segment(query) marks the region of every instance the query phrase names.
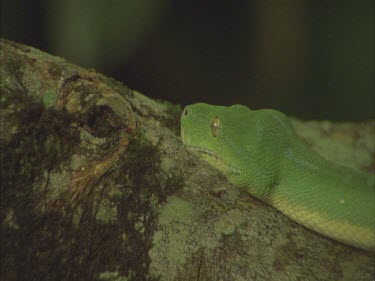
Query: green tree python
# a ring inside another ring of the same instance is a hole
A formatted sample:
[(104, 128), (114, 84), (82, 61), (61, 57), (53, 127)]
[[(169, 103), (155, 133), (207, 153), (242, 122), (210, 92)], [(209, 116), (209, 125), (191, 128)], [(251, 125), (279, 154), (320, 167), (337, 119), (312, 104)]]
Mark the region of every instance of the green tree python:
[(231, 183), (279, 210), (293, 220), (323, 235), (346, 244), (371, 251), (375, 251), (375, 195), (374, 176), (332, 163), (315, 152), (297, 136), (288, 118), (282, 113), (273, 109), (252, 110), (245, 106), (235, 105), (228, 107), (199, 103), (185, 107), (181, 119), (181, 137), (184, 144), (189, 148), (197, 152), (201, 158), (223, 173)]

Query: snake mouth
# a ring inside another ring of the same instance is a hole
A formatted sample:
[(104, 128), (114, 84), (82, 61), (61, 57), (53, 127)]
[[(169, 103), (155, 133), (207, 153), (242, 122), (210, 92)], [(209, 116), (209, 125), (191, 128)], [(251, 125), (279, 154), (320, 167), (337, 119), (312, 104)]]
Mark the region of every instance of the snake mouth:
[(195, 146), (190, 144), (191, 142), (189, 131), (186, 132), (184, 128), (182, 126), (181, 131), (181, 137), (182, 141), (186, 148), (195, 152), (199, 155), (206, 155), (214, 159), (219, 162), (224, 164), (224, 161), (217, 156), (216, 154), (209, 150), (201, 147)]
[(211, 151), (210, 150), (195, 146), (191, 145), (184, 145), (189, 149), (195, 151), (199, 153), (207, 154), (208, 155), (218, 160), (221, 160), (218, 156)]
[(231, 165), (229, 165), (220, 157), (215, 153), (210, 150), (201, 147), (195, 146), (190, 144), (191, 142), (189, 131), (184, 129), (182, 126), (181, 131), (181, 138), (183, 143), (187, 149), (191, 151), (210, 164), (219, 170), (221, 170), (225, 175), (236, 174), (240, 174), (240, 170), (239, 170)]
[(236, 168), (232, 166), (227, 164), (223, 159), (216, 154), (209, 150), (199, 147), (189, 145), (185, 145), (188, 149), (195, 153), (202, 158), (218, 169), (222, 171), (225, 175), (234, 174), (240, 174), (240, 171)]

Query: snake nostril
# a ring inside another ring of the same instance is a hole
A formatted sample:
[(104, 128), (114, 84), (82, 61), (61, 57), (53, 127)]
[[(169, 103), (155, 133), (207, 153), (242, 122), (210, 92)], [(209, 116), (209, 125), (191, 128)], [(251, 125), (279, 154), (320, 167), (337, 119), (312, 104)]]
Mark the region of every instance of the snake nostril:
[(188, 114), (188, 110), (186, 108), (183, 113), (183, 115), (187, 116)]

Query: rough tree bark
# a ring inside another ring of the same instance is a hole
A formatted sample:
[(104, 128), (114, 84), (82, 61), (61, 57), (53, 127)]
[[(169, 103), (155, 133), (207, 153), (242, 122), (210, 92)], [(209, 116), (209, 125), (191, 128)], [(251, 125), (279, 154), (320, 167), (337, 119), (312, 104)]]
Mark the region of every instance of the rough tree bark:
[[(179, 138), (179, 123), (180, 107), (166, 102), (157, 102), (101, 74), (75, 66), (65, 60), (7, 40), (0, 40), (1, 106), (1, 276), (4, 280), (372, 280), (374, 276), (374, 254), (349, 247), (319, 235), (295, 223), (277, 211), (231, 185), (216, 171), (185, 150)], [(374, 138), (373, 121), (359, 124), (323, 122), (304, 122), (293, 119), (297, 132), (314, 148), (331, 160), (373, 173)]]

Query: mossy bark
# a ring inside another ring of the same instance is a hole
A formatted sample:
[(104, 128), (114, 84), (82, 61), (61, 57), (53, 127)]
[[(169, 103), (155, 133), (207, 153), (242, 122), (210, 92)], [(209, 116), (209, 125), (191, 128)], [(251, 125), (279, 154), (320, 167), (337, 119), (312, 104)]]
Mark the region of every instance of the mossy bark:
[[(167, 102), (157, 102), (101, 74), (75, 66), (64, 60), (31, 48), (5, 40), (0, 40), (1, 108), (1, 273), (3, 280), (371, 280), (374, 276), (374, 255), (336, 242), (309, 231), (273, 209), (231, 185), (216, 171), (186, 151), (178, 137), (180, 108)], [(373, 122), (358, 124), (336, 124), (329, 122), (303, 122), (294, 120), (298, 133), (316, 149), (330, 159), (355, 168), (373, 172), (374, 135)]]

